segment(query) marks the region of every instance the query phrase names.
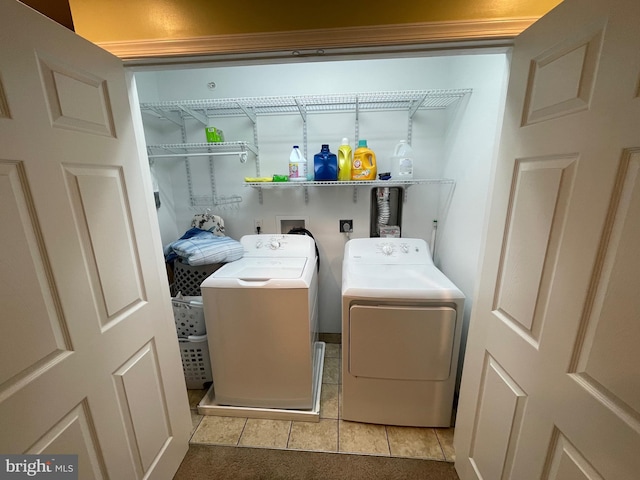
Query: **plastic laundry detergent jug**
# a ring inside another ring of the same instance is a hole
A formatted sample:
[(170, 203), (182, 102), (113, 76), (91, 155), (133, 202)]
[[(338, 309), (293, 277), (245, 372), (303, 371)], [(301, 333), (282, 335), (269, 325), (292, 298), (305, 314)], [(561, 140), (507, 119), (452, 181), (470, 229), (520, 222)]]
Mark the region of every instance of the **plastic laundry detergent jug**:
[(351, 147), (349, 144), (348, 138), (343, 138), (338, 150), (338, 181), (347, 181), (351, 180), (351, 169), (353, 158), (353, 152)]
[(357, 148), (354, 153), (351, 171), (351, 180), (375, 180), (377, 174), (376, 157), (374, 152), (367, 147), (367, 140), (360, 140)]
[(336, 155), (330, 151), (328, 144), (323, 144), (320, 152), (314, 155), (314, 181), (334, 181), (338, 179), (338, 163)]
[(405, 140), (401, 140), (395, 147), (394, 152), (391, 158), (391, 178), (394, 180), (408, 180), (413, 178), (413, 151), (410, 145)]
[(305, 158), (300, 150), (298, 145), (294, 145), (290, 155), (289, 164), (289, 181), (307, 181), (307, 162)]

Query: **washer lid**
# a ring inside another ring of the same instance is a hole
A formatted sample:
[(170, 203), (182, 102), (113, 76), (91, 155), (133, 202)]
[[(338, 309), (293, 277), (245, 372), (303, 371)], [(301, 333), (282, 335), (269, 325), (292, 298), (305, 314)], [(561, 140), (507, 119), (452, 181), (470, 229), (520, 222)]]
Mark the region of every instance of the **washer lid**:
[(211, 277), (218, 278), (225, 278), (252, 281), (261, 280), (284, 279), (297, 279), (302, 277), (308, 260), (307, 258), (300, 258), (246, 257), (234, 262), (228, 263), (214, 273)]

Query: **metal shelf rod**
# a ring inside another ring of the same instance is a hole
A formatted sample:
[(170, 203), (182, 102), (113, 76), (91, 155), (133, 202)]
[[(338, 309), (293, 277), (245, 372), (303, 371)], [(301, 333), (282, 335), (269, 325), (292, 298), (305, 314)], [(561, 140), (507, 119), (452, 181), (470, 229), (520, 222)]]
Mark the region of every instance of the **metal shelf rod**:
[(209, 153), (176, 153), (160, 154), (156, 154), (148, 155), (148, 158), (164, 158), (187, 157), (198, 157), (221, 156), (226, 156), (237, 155), (241, 157), (247, 154), (246, 152), (211, 152)]

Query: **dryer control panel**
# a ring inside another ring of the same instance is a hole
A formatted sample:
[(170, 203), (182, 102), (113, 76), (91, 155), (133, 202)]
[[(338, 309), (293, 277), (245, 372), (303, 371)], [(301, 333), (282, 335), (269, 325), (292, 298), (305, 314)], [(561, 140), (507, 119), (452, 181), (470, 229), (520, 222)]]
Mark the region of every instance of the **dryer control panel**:
[(361, 238), (348, 241), (345, 248), (345, 258), (354, 263), (375, 264), (433, 264), (429, 247), (425, 241), (421, 239), (409, 238)]

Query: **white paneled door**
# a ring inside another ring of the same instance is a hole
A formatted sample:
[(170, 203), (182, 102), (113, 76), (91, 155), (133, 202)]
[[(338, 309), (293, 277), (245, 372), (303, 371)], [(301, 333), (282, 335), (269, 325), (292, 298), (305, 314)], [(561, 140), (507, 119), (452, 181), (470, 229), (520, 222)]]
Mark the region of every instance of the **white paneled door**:
[(130, 107), (131, 99), (137, 104), (132, 77), (126, 77), (121, 61), (14, 0), (2, 0), (0, 7), (0, 265), (0, 453), (79, 454), (79, 479), (171, 479), (187, 449), (191, 421), (163, 264), (144, 147), (138, 143), (140, 118)]
[(592, 479), (625, 480), (640, 479), (640, 4), (636, 0), (566, 0), (515, 40), (501, 148), (496, 171), (480, 284), (469, 333), (455, 434), (456, 466), (461, 480)]

